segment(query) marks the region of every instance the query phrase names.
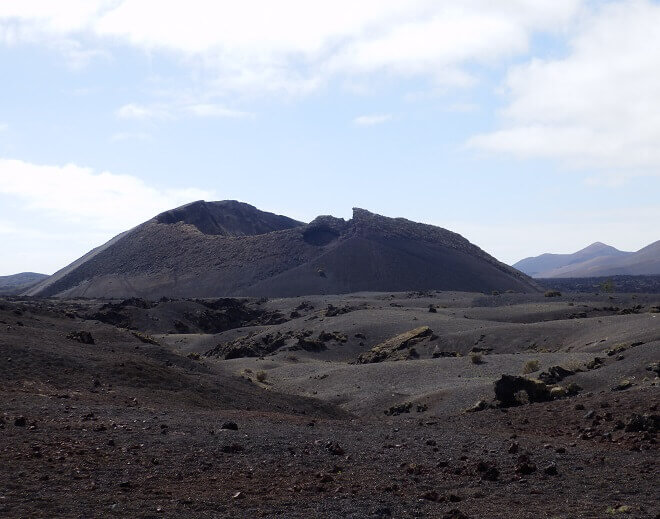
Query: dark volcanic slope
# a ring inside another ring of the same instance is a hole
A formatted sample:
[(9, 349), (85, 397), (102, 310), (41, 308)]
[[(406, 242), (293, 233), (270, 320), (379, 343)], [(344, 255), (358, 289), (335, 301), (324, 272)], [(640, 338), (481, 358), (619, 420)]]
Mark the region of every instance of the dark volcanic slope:
[(157, 298), (163, 296), (190, 297), (211, 297), (229, 295), (273, 297), (365, 291), (425, 290), (431, 289), (476, 291), (511, 290), (522, 292), (536, 291), (537, 287), (527, 276), (501, 263), (457, 234), (438, 227), (379, 216), (356, 208), (351, 221), (323, 216), (306, 225), (235, 202), (206, 203), (197, 202), (163, 214), (119, 236), (53, 276), (28, 293), (43, 296), (130, 297)]
[(22, 273), (6, 276), (0, 276), (0, 295), (7, 295), (18, 294), (26, 290), (49, 277), (44, 274), (29, 272), (24, 272)]
[(247, 204), (229, 200), (229, 201), (210, 202), (200, 201), (189, 204), (164, 212), (155, 218), (156, 222), (164, 224), (174, 224), (180, 222), (193, 225), (202, 233), (211, 235), (244, 236), (264, 234), (270, 232), (298, 227), (304, 224), (288, 217), (261, 211), (252, 206)]

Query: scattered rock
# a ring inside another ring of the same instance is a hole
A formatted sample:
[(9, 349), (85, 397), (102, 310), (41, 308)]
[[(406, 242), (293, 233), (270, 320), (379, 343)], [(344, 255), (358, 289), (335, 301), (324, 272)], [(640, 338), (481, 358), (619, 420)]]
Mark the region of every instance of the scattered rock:
[(646, 431), (650, 433), (656, 433), (660, 428), (660, 416), (647, 414), (641, 415), (637, 414), (633, 414), (625, 425), (625, 432), (641, 432)]
[(445, 513), (442, 517), (442, 519), (471, 519), (466, 515), (459, 510), (457, 509), (453, 509)]
[(440, 496), (438, 492), (434, 490), (430, 490), (425, 492), (421, 495), (421, 499), (437, 502), (440, 500)]
[(73, 340), (81, 343), (91, 345), (95, 344), (94, 339), (90, 332), (86, 331), (79, 331), (77, 332), (72, 332), (67, 335), (67, 339)]
[(507, 407), (516, 406), (524, 403), (524, 392), (528, 402), (545, 402), (553, 400), (550, 387), (540, 380), (529, 379), (524, 377), (511, 375), (502, 375), (500, 379), (495, 382), (495, 396), (501, 407)]
[(235, 422), (231, 421), (226, 421), (228, 422), (224, 422), (221, 426), (221, 429), (230, 430), (238, 430), (238, 426)]
[(328, 452), (333, 455), (337, 455), (340, 456), (345, 454), (345, 452), (343, 448), (336, 442), (331, 441), (326, 443), (325, 447)]
[(20, 427), (24, 427), (27, 425), (27, 421), (25, 417), (23, 416), (18, 416), (14, 421), (14, 425)]
[(160, 343), (155, 339), (149, 335), (138, 331), (132, 331), (131, 334), (142, 342), (147, 344), (156, 345), (160, 345)]
[(465, 412), (476, 412), (481, 411), (488, 408), (488, 404), (487, 402), (483, 400), (478, 400), (474, 405), (467, 409), (466, 410)]
[(499, 477), (499, 471), (495, 465), (484, 461), (480, 461), (477, 465), (476, 470), (480, 473), (483, 480), (490, 481), (497, 481)]
[(396, 416), (405, 413), (410, 413), (412, 406), (411, 401), (406, 403), (398, 404), (392, 406), (388, 409), (384, 411), (384, 414), (390, 416)]
[(523, 475), (528, 475), (534, 473), (537, 469), (536, 465), (530, 460), (529, 456), (525, 455), (519, 456), (518, 462), (515, 469), (516, 473)]
[(294, 351), (297, 350), (302, 350), (310, 352), (318, 352), (325, 351), (327, 348), (323, 341), (302, 336), (298, 338), (296, 345), (289, 348)]
[(545, 475), (554, 476), (558, 475), (558, 472), (557, 467), (555, 463), (550, 463), (550, 464), (546, 466), (543, 470)]
[(633, 385), (631, 381), (627, 379), (623, 379), (616, 385), (612, 387), (612, 391), (621, 391), (629, 389)]
[(390, 508), (388, 507), (378, 507), (374, 512), (374, 516), (379, 518), (390, 517), (392, 516), (392, 512)]
[(462, 355), (461, 354), (455, 351), (445, 351), (441, 350), (437, 345), (432, 353), (432, 357), (434, 358), (451, 357), (459, 357)]
[(586, 364), (586, 368), (590, 370), (596, 369), (600, 368), (603, 364), (603, 360), (599, 357), (595, 357), (595, 358)]
[(341, 307), (337, 307), (329, 303), (323, 314), (327, 317), (332, 317), (344, 314), (349, 313), (357, 309), (358, 308), (348, 305)]
[(346, 335), (338, 332), (325, 332), (323, 331), (319, 333), (318, 340), (322, 342), (334, 341), (338, 342), (343, 343), (347, 342), (348, 338)]
[(653, 372), (656, 376), (660, 376), (660, 362), (654, 362), (646, 366), (646, 370)]
[(243, 452), (245, 450), (244, 447), (238, 444), (232, 444), (228, 445), (224, 445), (221, 449), (223, 453), (230, 453), (230, 454)]
[(565, 378), (571, 375), (575, 374), (575, 371), (569, 370), (560, 366), (552, 366), (545, 372), (543, 372), (537, 377), (542, 381), (547, 384), (556, 384)]

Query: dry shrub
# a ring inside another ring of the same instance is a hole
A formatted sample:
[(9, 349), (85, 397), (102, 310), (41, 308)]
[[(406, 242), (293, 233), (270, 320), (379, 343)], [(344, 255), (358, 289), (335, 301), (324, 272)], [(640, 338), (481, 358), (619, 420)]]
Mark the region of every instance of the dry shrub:
[(538, 360), (530, 360), (524, 364), (522, 372), (524, 374), (529, 374), (538, 371), (540, 368), (540, 364)]

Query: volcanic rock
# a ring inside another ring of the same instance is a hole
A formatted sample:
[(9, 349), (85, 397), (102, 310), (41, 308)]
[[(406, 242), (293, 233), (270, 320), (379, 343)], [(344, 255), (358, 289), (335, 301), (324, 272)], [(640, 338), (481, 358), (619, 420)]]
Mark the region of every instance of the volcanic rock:
[(362, 354), (358, 358), (358, 363), (362, 364), (389, 361), (404, 360), (416, 356), (412, 353), (411, 346), (418, 343), (432, 335), (432, 330), (427, 326), (422, 326), (391, 338), (386, 341), (375, 346), (370, 350)]

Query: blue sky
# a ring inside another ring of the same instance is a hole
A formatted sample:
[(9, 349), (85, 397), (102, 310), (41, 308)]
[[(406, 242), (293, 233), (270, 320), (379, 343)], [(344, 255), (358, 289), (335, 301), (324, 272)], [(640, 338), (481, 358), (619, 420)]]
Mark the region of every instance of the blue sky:
[(660, 3), (647, 0), (596, 1), (567, 0), (447, 1), (405, 0), (322, 1), (166, 2), (123, 0), (64, 0), (56, 3), (28, 0), (0, 4), (0, 195), (0, 275), (23, 271), (53, 272), (118, 233), (166, 209), (197, 199), (237, 199), (306, 221), (324, 213), (349, 218), (352, 206), (439, 225), (460, 233), (506, 263), (544, 252), (571, 252), (598, 240), (631, 251), (659, 239), (660, 195)]

